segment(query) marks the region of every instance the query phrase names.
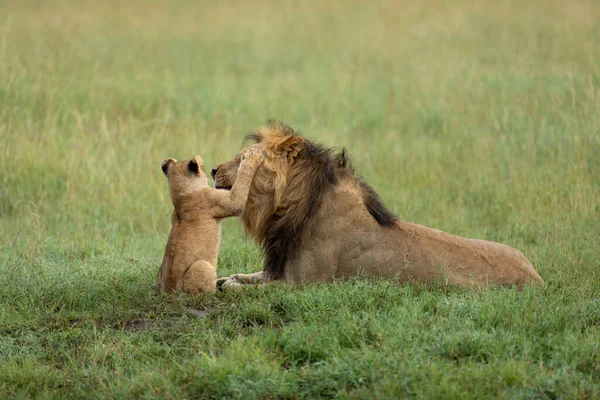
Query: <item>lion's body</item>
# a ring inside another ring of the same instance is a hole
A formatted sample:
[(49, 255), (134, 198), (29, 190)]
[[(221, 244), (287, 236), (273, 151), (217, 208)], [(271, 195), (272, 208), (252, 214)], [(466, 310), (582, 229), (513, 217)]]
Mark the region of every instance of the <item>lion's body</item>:
[(284, 268), (284, 279), (292, 282), (313, 281), (330, 281), (335, 277), (344, 278), (359, 275), (393, 278), (403, 282), (422, 283), (445, 282), (455, 285), (466, 285), (483, 286), (490, 283), (522, 285), (530, 281), (542, 281), (522, 252), (498, 243), (459, 237), (420, 225), (403, 221), (395, 221), (393, 226), (381, 226), (363, 205), (360, 189), (352, 180), (340, 182), (339, 186), (325, 198), (324, 203), (315, 219), (310, 236), (304, 240), (298, 257)]
[[(316, 282), (360, 275), (391, 278), (404, 282), (429, 284), (439, 282), (463, 286), (484, 286), (489, 284), (521, 286), (529, 282), (544, 283), (524, 254), (500, 243), (459, 237), (420, 225), (399, 220), (385, 208), (372, 188), (356, 177), (343, 152), (335, 155), (330, 151), (307, 141), (289, 128), (277, 123), (271, 123), (254, 135), (265, 155), (265, 163), (256, 173), (242, 218), (247, 231), (259, 241), (265, 254), (265, 273), (231, 277), (235, 281), (285, 280), (291, 282)], [(235, 181), (236, 159), (216, 167), (216, 185), (226, 186)]]
[(193, 160), (178, 162), (170, 158), (163, 162), (163, 170), (169, 181), (169, 189), (174, 207), (171, 230), (158, 276), (156, 285), (157, 291), (183, 291), (190, 294), (197, 294), (214, 291), (216, 286), (216, 270), (221, 232), (220, 222), (223, 218), (238, 215), (242, 212), (254, 173), (262, 161), (262, 155), (257, 152), (248, 155), (240, 165), (239, 180), (230, 191), (219, 190), (208, 187), (206, 176), (201, 167), (201, 158), (197, 157)]

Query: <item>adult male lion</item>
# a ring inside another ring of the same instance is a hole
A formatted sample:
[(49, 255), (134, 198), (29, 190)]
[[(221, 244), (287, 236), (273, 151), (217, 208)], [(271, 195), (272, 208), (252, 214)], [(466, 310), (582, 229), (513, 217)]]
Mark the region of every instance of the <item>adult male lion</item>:
[[(277, 280), (300, 282), (330, 281), (335, 277), (343, 278), (359, 275), (395, 278), (401, 282), (422, 283), (445, 282), (455, 285), (481, 287), (489, 284), (521, 286), (529, 282), (542, 284), (543, 280), (520, 251), (502, 244), (488, 241), (462, 238), (420, 225), (399, 220), (387, 209), (373, 189), (355, 175), (344, 150), (338, 153), (306, 140), (297, 131), (278, 122), (270, 121), (250, 136), (264, 152), (264, 162), (257, 171), (251, 186), (246, 206), (241, 216), (245, 229), (261, 246), (265, 256), (264, 271), (248, 275), (236, 275), (220, 279), (218, 284), (229, 286)], [(216, 188), (230, 189), (235, 180), (241, 158), (239, 154), (231, 160), (215, 167), (212, 172)]]

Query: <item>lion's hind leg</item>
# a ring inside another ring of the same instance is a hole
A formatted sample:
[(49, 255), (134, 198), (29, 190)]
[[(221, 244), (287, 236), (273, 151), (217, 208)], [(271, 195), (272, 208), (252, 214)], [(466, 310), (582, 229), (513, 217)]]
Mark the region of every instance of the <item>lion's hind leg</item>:
[(203, 293), (216, 291), (216, 267), (204, 260), (200, 260), (193, 263), (184, 274), (182, 278), (182, 287), (183, 291), (189, 294), (197, 295)]

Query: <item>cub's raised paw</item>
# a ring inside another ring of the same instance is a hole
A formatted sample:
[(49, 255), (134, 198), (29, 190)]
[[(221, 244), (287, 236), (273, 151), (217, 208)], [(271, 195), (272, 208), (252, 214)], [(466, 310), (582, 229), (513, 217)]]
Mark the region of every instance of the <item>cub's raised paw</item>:
[(264, 158), (263, 152), (255, 145), (247, 147), (242, 155), (242, 160), (248, 162), (252, 162), (250, 163), (261, 165), (259, 164), (263, 162)]

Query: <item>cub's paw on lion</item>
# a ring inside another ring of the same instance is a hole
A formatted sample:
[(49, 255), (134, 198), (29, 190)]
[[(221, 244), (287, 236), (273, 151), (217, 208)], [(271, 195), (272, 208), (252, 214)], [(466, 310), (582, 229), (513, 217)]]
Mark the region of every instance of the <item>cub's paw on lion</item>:
[(259, 165), (263, 163), (264, 157), (262, 150), (255, 145), (254, 145), (245, 149), (242, 154), (242, 161), (249, 163), (253, 165)]

